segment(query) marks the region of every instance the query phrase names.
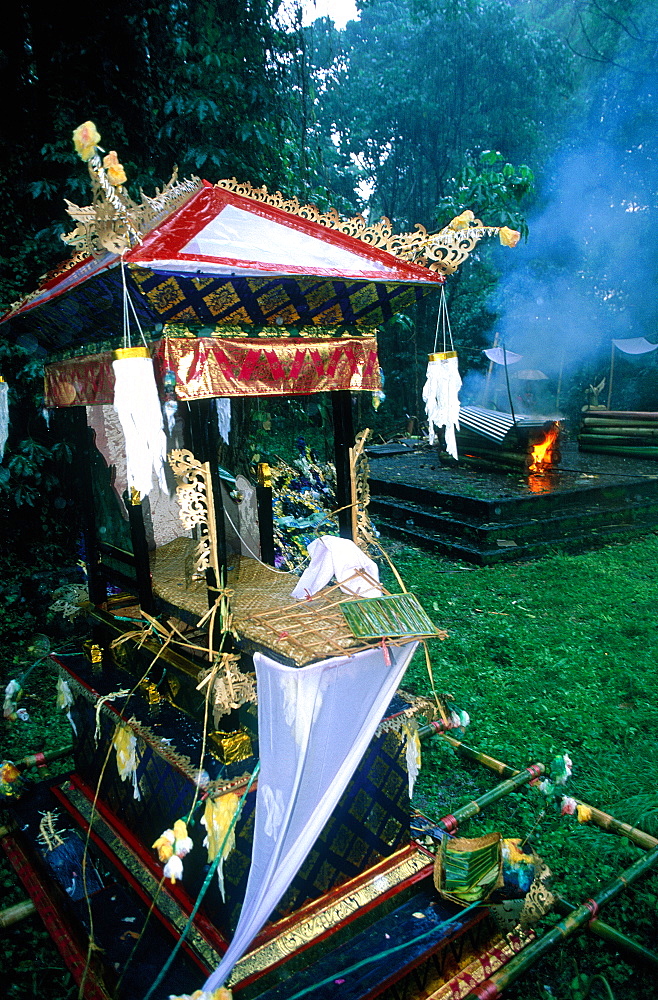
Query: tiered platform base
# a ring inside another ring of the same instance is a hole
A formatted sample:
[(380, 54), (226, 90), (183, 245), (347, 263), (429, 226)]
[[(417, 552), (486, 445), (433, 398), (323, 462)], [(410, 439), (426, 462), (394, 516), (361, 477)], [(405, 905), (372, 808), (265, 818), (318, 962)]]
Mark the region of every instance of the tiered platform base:
[(371, 461), (370, 510), (375, 525), (387, 535), (436, 551), (447, 557), (481, 565), (535, 558), (555, 550), (573, 552), (654, 530), (658, 524), (658, 478), (651, 464), (598, 457), (579, 456), (571, 446), (563, 457), (566, 468), (543, 475), (523, 475), (507, 472), (480, 471), (469, 468), (442, 468), (435, 449), (378, 458)]

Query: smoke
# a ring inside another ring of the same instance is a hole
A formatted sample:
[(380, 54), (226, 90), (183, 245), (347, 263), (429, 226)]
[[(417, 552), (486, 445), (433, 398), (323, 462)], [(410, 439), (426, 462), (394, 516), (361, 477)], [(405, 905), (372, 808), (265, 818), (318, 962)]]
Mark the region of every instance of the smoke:
[[(646, 72), (639, 67), (631, 80), (618, 69), (609, 71), (592, 93), (581, 119), (574, 120), (560, 151), (545, 171), (541, 194), (542, 210), (529, 220), (529, 241), (498, 261), (504, 274), (490, 307), (500, 316), (496, 329), (499, 344), (524, 356), (509, 372), (513, 381), (515, 370), (538, 369), (549, 377), (544, 390), (556, 398), (561, 391), (560, 407), (583, 405), (588, 384), (609, 376), (612, 339), (644, 336), (653, 343), (658, 342), (658, 297), (655, 292), (658, 273), (658, 243), (655, 236), (658, 195), (658, 115), (655, 98), (658, 84), (653, 67), (648, 62)], [(616, 351), (613, 407), (658, 410), (658, 366), (655, 353), (632, 359)], [(606, 402), (609, 385), (605, 386), (600, 401)], [(465, 391), (476, 388), (467, 381)]]

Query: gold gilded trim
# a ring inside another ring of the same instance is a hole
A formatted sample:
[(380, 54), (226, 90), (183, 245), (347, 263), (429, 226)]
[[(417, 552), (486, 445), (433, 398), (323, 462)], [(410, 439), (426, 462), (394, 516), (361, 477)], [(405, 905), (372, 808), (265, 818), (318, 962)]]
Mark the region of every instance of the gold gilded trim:
[(251, 977), (288, 958), (302, 948), (307, 946), (351, 916), (367, 904), (376, 902), (391, 890), (426, 868), (431, 871), (432, 861), (424, 852), (417, 850), (409, 857), (408, 847), (389, 858), (387, 866), (380, 863), (364, 875), (344, 885), (339, 895), (332, 895), (331, 901), (318, 909), (317, 901), (300, 910), (297, 922), (285, 928), (273, 938), (244, 956), (236, 965), (228, 980), (228, 985), (232, 987), (247, 978)]
[(458, 356), (456, 351), (448, 351), (444, 352), (433, 353), (428, 355), (428, 361), (430, 362), (446, 360), (454, 358)]
[(270, 193), (265, 186), (257, 188), (247, 183), (239, 183), (236, 178), (218, 180), (216, 186), (244, 197), (263, 203), (360, 240), (370, 246), (387, 251), (399, 259), (424, 267), (431, 271), (446, 275), (454, 273), (483, 237), (498, 234), (499, 227), (484, 226), (479, 220), (473, 218), (467, 228), (452, 228), (452, 223), (434, 234), (429, 234), (423, 225), (416, 224), (414, 233), (394, 234), (389, 218), (382, 217), (379, 222), (369, 226), (362, 214), (343, 221), (334, 208), (322, 213), (314, 204), (301, 205), (297, 198), (286, 199), (281, 192)]

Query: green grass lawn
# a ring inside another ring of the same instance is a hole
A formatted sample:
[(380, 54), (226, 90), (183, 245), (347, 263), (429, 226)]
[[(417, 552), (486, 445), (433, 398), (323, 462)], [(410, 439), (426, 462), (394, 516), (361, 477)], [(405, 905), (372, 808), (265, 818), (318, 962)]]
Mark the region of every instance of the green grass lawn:
[[(463, 741), (519, 769), (568, 751), (575, 768), (565, 792), (658, 834), (658, 643), (655, 590), (658, 573), (658, 534), (574, 556), (558, 554), (529, 563), (480, 568), (462, 566), (403, 545), (387, 543), (387, 548), (409, 588), (415, 592), (438, 627), (448, 630), (448, 639), (430, 643), (436, 687), (472, 716)], [(559, 814), (534, 787), (506, 797), (460, 830), (465, 837), (499, 829), (505, 836), (527, 837), (554, 873), (553, 887), (576, 904), (595, 894), (608, 879), (626, 869), (642, 852), (629, 842)], [(647, 1000), (657, 996), (656, 974), (625, 960), (609, 946), (582, 933), (538, 965), (504, 994), (512, 1000), (610, 998), (617, 1000)], [(4, 969), (11, 970), (11, 998), (36, 996), (57, 1000), (77, 995), (34, 917), (3, 932)], [(436, 739), (423, 745), (423, 767), (416, 786), (415, 803), (427, 814), (437, 819), (491, 788), (499, 779), (480, 765), (463, 761)], [(13, 760), (68, 736), (54, 710), (54, 671), (46, 662), (31, 677), (26, 702), (32, 722), (4, 725), (2, 754)], [(602, 918), (650, 948), (658, 950), (658, 876), (649, 874), (602, 911)], [(48, 624), (23, 612), (3, 616), (3, 684), (21, 668), (31, 631), (48, 632)], [(417, 653), (403, 685), (425, 695), (430, 689), (423, 656)], [(5, 865), (0, 872), (6, 906), (24, 895)], [(582, 989), (586, 976), (604, 975), (593, 981), (590, 995)]]
[[(463, 742), (518, 768), (568, 752), (575, 765), (565, 792), (658, 835), (658, 626), (656, 597), (658, 535), (573, 556), (557, 554), (533, 562), (482, 568), (465, 567), (403, 545), (387, 546), (401, 575), (448, 638), (430, 643), (435, 683), (472, 717)], [(541, 814), (547, 800), (535, 789), (529, 788), (505, 799), (463, 827), (461, 835), (474, 836), (497, 829), (505, 836), (527, 837), (554, 872), (554, 888), (576, 904), (595, 894), (606, 880), (628, 868), (642, 852), (627, 841), (560, 815), (556, 806)], [(603, 972), (616, 998), (638, 1000), (658, 996), (655, 973), (647, 974), (592, 938), (581, 935), (505, 993), (513, 999), (559, 996), (560, 1000), (579, 1000), (577, 974)], [(437, 740), (424, 746), (423, 767), (416, 786), (416, 805), (436, 819), (491, 788), (500, 779), (478, 764), (465, 763)], [(658, 876), (652, 874), (638, 882), (601, 914), (603, 919), (655, 950), (658, 942)], [(424, 658), (417, 654), (404, 682), (418, 693), (430, 693)], [(591, 996), (608, 996), (601, 981), (594, 982)]]

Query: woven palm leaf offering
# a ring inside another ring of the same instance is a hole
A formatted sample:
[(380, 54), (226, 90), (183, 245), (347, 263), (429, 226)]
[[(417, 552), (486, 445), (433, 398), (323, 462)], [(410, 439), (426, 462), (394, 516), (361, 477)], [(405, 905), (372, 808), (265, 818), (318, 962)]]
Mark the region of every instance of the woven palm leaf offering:
[(391, 638), (418, 639), (443, 635), (441, 631), (436, 629), (413, 593), (385, 594), (380, 597), (341, 602), (341, 610), (353, 635), (360, 639)]
[(492, 893), (503, 884), (502, 863), (501, 834), (496, 832), (477, 838), (443, 838), (435, 863), (434, 880), (437, 890), (442, 897), (461, 905), (469, 905), (487, 900)]

